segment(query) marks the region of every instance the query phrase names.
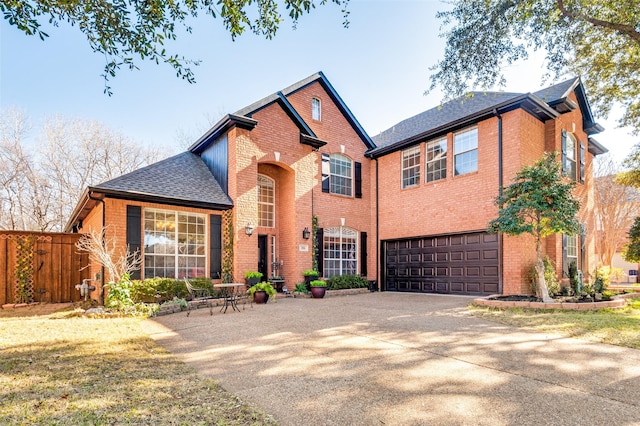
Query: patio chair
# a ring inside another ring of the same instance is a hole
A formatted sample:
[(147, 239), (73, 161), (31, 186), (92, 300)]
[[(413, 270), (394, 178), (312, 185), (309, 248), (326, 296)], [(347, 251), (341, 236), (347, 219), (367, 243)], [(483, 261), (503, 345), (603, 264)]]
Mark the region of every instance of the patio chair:
[(247, 302), (249, 302), (252, 309), (253, 307), (253, 299), (249, 294), (248, 290), (247, 290), (243, 292), (238, 292), (233, 295), (234, 299), (235, 297), (235, 302), (236, 306), (237, 306), (239, 302), (243, 302), (243, 310), (245, 310)]
[(189, 317), (193, 304), (197, 310), (201, 306), (208, 306), (210, 310), (210, 315), (213, 315), (213, 300), (214, 298), (211, 293), (210, 289), (204, 288), (195, 287), (191, 284), (187, 278), (184, 278), (185, 284), (190, 297), (191, 302), (188, 304), (188, 308), (187, 317)]

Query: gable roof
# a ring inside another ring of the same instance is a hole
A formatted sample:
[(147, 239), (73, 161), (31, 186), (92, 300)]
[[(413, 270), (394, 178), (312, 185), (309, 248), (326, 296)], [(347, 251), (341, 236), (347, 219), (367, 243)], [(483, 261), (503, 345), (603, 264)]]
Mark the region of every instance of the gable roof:
[(251, 128), (255, 127), (257, 121), (252, 118), (255, 113), (277, 102), (301, 131), (301, 143), (307, 144), (317, 148), (327, 143), (319, 140), (311, 128), (302, 118), (288, 100), (287, 97), (308, 86), (317, 82), (322, 86), (356, 133), (369, 150), (376, 146), (322, 72), (318, 72), (281, 90), (265, 97), (225, 117), (188, 149), (192, 152), (200, 153), (230, 127), (224, 127), (222, 121), (228, 121), (229, 117), (253, 123)]
[(434, 138), (476, 123), (484, 119), (518, 108), (522, 108), (542, 121), (556, 118), (562, 113), (575, 109), (578, 105), (568, 97), (575, 90), (582, 113), (586, 134), (598, 133), (604, 129), (594, 121), (579, 78), (573, 78), (533, 93), (485, 92), (473, 92), (402, 121), (372, 138), (377, 147), (368, 153), (374, 158), (406, 147), (428, 138)]
[(220, 210), (226, 210), (233, 207), (233, 202), (222, 189), (206, 165), (199, 156), (188, 151), (155, 163), (97, 185), (88, 187), (74, 211), (65, 228), (70, 230), (73, 225), (83, 220), (97, 202), (105, 197), (128, 200), (152, 202), (170, 205)]

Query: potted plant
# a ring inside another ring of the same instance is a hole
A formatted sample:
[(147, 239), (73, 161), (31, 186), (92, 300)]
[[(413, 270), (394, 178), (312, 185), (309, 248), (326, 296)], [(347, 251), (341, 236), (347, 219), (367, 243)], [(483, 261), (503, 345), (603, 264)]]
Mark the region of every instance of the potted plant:
[(325, 281), (321, 280), (314, 280), (310, 282), (310, 286), (311, 292), (313, 298), (322, 298), (325, 296), (326, 288), (327, 285)]
[(250, 296), (253, 298), (254, 303), (258, 304), (262, 304), (267, 303), (270, 296), (276, 296), (276, 290), (272, 286), (270, 282), (260, 282), (250, 287), (248, 291)]
[(303, 270), (303, 274), (307, 288), (308, 289), (310, 289), (310, 282), (316, 280), (318, 280), (319, 276), (319, 272), (317, 270), (313, 269), (309, 269), (304, 271)]
[(260, 282), (260, 278), (261, 279), (263, 275), (261, 272), (253, 271), (247, 271), (245, 274), (245, 280), (247, 287), (250, 287)]

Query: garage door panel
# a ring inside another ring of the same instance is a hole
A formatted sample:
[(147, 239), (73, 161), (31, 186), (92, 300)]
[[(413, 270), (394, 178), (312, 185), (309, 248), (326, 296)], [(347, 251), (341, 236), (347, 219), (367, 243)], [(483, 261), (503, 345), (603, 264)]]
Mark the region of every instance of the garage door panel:
[[(385, 243), (386, 290), (414, 292), (467, 294), (480, 295), (499, 293), (499, 274), (498, 241), (497, 235), (481, 233), (446, 236), (424, 237)], [(389, 248), (398, 247), (396, 251)]]

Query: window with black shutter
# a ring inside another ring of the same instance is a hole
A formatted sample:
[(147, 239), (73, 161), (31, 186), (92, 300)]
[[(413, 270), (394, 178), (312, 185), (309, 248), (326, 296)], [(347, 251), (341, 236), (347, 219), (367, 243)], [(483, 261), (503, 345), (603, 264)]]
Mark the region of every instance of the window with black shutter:
[[(141, 206), (126, 205), (126, 243), (128, 248), (128, 252), (132, 254), (137, 251), (139, 255), (142, 255), (141, 250)], [(131, 272), (131, 279), (137, 280), (141, 278), (141, 271), (139, 269)]]

